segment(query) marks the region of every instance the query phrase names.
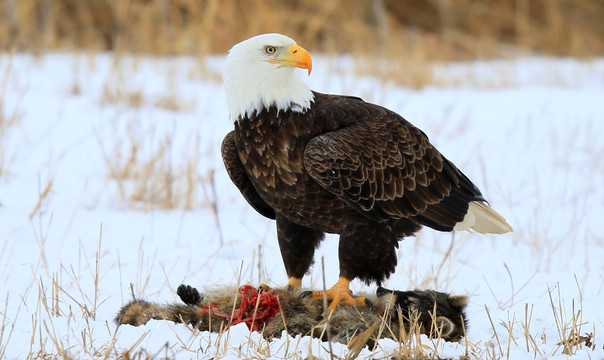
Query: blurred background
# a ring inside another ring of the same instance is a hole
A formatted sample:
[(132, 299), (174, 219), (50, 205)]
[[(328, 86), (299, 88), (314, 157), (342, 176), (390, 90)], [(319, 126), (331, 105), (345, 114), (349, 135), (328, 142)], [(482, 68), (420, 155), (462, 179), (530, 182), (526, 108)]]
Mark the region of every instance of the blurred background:
[(416, 60), (463, 60), (521, 56), (527, 53), (560, 56), (591, 57), (604, 55), (604, 0), (313, 0), (245, 0), (0, 0), (0, 45), (4, 50), (31, 51), (36, 52), (59, 49), (82, 49), (99, 51), (122, 51), (160, 55), (173, 54), (201, 55), (226, 52), (233, 44), (259, 33), (278, 32), (288, 35), (312, 51), (364, 54), (376, 54)]

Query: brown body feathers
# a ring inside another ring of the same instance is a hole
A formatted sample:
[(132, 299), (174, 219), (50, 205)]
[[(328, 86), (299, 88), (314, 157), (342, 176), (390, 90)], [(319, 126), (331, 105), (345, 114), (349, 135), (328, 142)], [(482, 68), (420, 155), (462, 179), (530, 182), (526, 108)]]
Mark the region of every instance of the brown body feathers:
[[(222, 155), (228, 174), (249, 204), (261, 214), (276, 221), (280, 247), (287, 273), (291, 277), (302, 278), (312, 264), (314, 251), (326, 232), (340, 234), (339, 251), (340, 275), (350, 280), (358, 278), (364, 281), (381, 283), (395, 268), (397, 261), (395, 250), (399, 240), (417, 232), (423, 224), (440, 231), (471, 229), (482, 232), (505, 232), (510, 227), (500, 216), (494, 220), (493, 230), (490, 221), (478, 221), (491, 213), (474, 211), (488, 207), (478, 188), (451, 162), (434, 147), (423, 132), (392, 111), (356, 98), (315, 93), (311, 107), (304, 113), (288, 110), (277, 111), (273, 106), (235, 121), (235, 129), (226, 136), (222, 144)], [(485, 204), (479, 207), (469, 205), (474, 203)]]

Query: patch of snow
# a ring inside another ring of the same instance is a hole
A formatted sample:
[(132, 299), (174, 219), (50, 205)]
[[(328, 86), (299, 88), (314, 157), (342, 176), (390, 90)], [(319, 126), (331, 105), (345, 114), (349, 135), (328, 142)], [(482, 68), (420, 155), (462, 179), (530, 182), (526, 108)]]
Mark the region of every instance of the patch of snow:
[[(126, 57), (116, 63), (110, 54), (83, 55), (61, 53), (36, 56), (16, 54), (6, 82), (1, 116), (18, 120), (0, 132), (0, 164), (5, 168), (0, 178), (0, 303), (4, 325), (0, 348), (6, 358), (22, 358), (33, 352), (57, 353), (55, 341), (77, 354), (92, 343), (101, 358), (108, 349), (145, 349), (151, 354), (193, 358), (253, 356), (327, 356), (327, 344), (304, 337), (286, 337), (266, 343), (267, 353), (255, 354), (265, 341), (240, 323), (224, 335), (190, 331), (186, 326), (153, 321), (142, 327), (117, 326), (112, 322), (118, 309), (134, 295), (156, 302), (178, 301), (175, 290), (180, 283), (203, 286), (266, 282), (278, 286), (287, 282), (279, 251), (273, 222), (263, 218), (247, 205), (224, 171), (219, 149), (223, 137), (231, 128), (219, 78), (223, 57), (205, 59)], [(319, 92), (358, 95), (396, 111), (425, 131), (433, 143), (477, 184), (494, 207), (509, 220), (516, 232), (498, 237), (466, 233), (447, 234), (426, 229), (399, 244), (399, 266), (386, 285), (395, 289), (428, 288), (470, 296), (468, 338), (459, 344), (436, 344), (424, 337), (420, 340), (446, 358), (465, 355), (466, 347), (512, 358), (563, 358), (559, 327), (570, 327), (573, 314), (579, 313), (582, 333), (594, 332), (596, 349), (578, 348), (577, 353), (585, 357), (604, 358), (601, 307), (604, 284), (604, 238), (599, 230), (604, 214), (604, 106), (604, 60), (585, 62), (569, 59), (528, 59), (513, 61), (444, 64), (435, 70), (443, 84), (414, 91), (354, 73), (349, 61), (318, 57), (308, 83)], [(163, 139), (169, 139), (168, 163), (175, 169), (192, 159), (201, 178), (212, 169), (218, 222), (210, 204), (214, 197), (211, 183), (200, 181), (192, 210), (166, 210), (149, 202), (145, 212), (124, 194), (141, 179), (117, 180), (109, 174), (118, 154), (128, 154), (134, 143), (141, 145), (141, 160), (152, 158)], [(327, 283), (334, 283), (338, 275), (337, 236), (329, 235), (315, 255), (316, 265), (324, 258)], [(381, 357), (396, 350), (398, 343), (382, 339), (376, 353), (365, 348), (360, 357)], [(191, 105), (175, 112), (158, 106), (158, 98), (171, 95)], [(321, 266), (314, 266), (302, 286), (317, 288), (322, 286)], [(462, 76), (472, 76), (472, 86), (454, 86)], [(345, 356), (346, 346), (332, 344), (335, 355)], [(353, 291), (375, 289), (353, 281)], [(8, 54), (0, 55), (0, 67), (8, 65)], [(527, 343), (526, 327), (535, 343)], [(119, 97), (108, 101), (108, 91)]]

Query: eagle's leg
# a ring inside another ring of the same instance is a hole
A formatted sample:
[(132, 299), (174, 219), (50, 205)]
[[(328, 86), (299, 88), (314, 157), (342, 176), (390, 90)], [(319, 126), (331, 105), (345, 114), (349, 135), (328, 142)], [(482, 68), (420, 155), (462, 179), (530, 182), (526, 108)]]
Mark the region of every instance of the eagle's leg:
[(277, 227), (277, 234), (282, 257), (289, 280), (286, 286), (291, 289), (299, 289), (301, 286), (301, 280), (312, 264), (315, 250), (324, 236), (323, 232), (311, 229), (294, 223), (277, 213), (276, 221)]
[[(325, 295), (328, 301), (331, 301), (330, 305), (329, 305), (327, 310), (327, 314), (331, 313), (338, 305), (343, 304), (349, 304), (353, 305), (364, 306), (369, 305), (368, 300), (364, 297), (354, 297), (352, 296), (349, 288), (349, 284), (351, 280), (346, 278), (347, 277), (340, 276), (339, 280), (329, 289), (325, 291)], [(323, 297), (323, 291), (312, 291), (312, 294), (309, 293), (312, 297), (321, 298)]]
[[(353, 297), (349, 291), (349, 284), (351, 280), (356, 278), (368, 283), (375, 282), (379, 284), (390, 274), (394, 271), (397, 261), (395, 249), (398, 244), (398, 238), (403, 236), (404, 232), (396, 227), (386, 223), (381, 223), (367, 219), (360, 218), (355, 221), (351, 221), (340, 234), (338, 254), (340, 265), (340, 277), (337, 283), (330, 289), (326, 291), (327, 299), (332, 301), (328, 308), (328, 313), (336, 308), (339, 304), (370, 305), (364, 297)], [(312, 297), (323, 297), (323, 291), (316, 291), (312, 293)]]
[(288, 281), (287, 285), (286, 285), (288, 289), (293, 289), (291, 290), (297, 289), (295, 290), (300, 289), (302, 279), (294, 276), (291, 276)]
[[(300, 289), (302, 280), (303, 279), (292, 276), (293, 277), (290, 277), (286, 286), (286, 290), (287, 289), (291, 291)], [(259, 291), (267, 291), (272, 290), (270, 286), (266, 284), (260, 284), (259, 287)]]

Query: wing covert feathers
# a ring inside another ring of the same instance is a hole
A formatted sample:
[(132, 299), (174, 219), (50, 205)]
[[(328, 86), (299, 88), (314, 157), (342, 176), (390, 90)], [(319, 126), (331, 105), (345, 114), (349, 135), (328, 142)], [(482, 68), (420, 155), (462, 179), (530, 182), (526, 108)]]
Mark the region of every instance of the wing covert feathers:
[(464, 230), (473, 230), (480, 233), (485, 233), (500, 234), (512, 232), (513, 228), (508, 224), (504, 218), (484, 202), (480, 201), (473, 201), (469, 203), (468, 211), (462, 222), (457, 223), (453, 229), (457, 231)]
[(271, 219), (275, 219), (275, 210), (263, 200), (254, 187), (239, 157), (235, 143), (235, 139), (234, 131), (230, 131), (224, 138), (221, 147), (221, 153), (225, 167), (230, 178), (240, 191), (243, 196), (250, 205), (258, 212), (262, 215)]

